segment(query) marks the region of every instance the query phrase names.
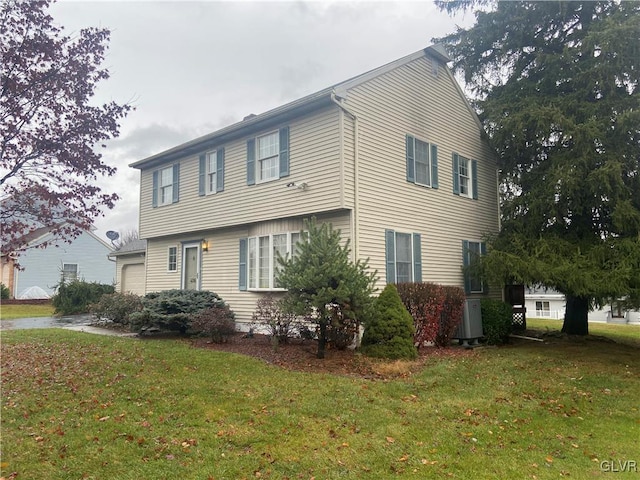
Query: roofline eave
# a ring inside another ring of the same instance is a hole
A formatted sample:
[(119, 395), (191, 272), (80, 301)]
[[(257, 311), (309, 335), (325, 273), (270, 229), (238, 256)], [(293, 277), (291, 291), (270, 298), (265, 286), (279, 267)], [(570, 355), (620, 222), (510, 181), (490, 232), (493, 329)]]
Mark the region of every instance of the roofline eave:
[(317, 110), (322, 107), (332, 105), (331, 99), (332, 87), (306, 97), (231, 125), (222, 129), (187, 142), (160, 153), (130, 164), (130, 167), (140, 169), (152, 167), (193, 154), (200, 153), (206, 150), (250, 134), (259, 130), (279, 124), (301, 115)]

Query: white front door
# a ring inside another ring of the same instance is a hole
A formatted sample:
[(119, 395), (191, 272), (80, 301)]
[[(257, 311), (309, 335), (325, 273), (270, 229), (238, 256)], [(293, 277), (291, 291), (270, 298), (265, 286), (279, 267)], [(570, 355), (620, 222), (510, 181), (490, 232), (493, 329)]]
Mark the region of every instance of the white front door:
[(200, 262), (201, 256), (199, 243), (183, 244), (182, 260), (183, 258), (182, 267), (182, 289), (191, 290), (200, 290)]

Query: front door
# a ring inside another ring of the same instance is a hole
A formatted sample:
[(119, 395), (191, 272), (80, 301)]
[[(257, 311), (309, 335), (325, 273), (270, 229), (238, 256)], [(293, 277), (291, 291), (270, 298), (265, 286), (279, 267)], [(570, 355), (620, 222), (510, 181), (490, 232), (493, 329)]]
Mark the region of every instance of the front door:
[(182, 278), (182, 288), (188, 290), (200, 290), (200, 244), (184, 244), (183, 249)]

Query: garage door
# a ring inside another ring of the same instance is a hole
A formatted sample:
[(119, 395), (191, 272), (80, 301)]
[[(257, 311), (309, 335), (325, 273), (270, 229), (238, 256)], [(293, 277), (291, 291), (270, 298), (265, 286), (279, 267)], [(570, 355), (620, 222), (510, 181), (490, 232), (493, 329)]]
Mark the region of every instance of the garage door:
[(145, 267), (143, 262), (139, 264), (134, 264), (124, 265), (122, 269), (121, 282), (121, 291), (132, 293), (139, 295), (145, 295)]

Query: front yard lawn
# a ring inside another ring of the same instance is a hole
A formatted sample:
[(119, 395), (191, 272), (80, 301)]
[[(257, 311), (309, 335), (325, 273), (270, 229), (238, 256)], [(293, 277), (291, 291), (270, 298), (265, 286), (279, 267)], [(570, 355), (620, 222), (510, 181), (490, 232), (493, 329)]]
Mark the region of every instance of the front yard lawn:
[[(640, 357), (638, 347), (597, 341), (544, 343), (522, 341), (506, 347), (478, 349), (466, 355), (431, 355), (420, 370), (403, 378), (375, 380), (359, 377), (290, 371), (243, 355), (197, 348), (188, 340), (144, 340), (100, 336), (55, 329), (2, 332), (2, 455), (0, 476), (5, 478), (54, 479), (207, 479), (460, 478), (602, 478), (610, 461), (640, 461), (638, 453), (640, 380)], [(637, 472), (621, 473), (616, 478), (637, 478)]]
[[(636, 325), (603, 323), (589, 322), (589, 337), (604, 337), (617, 342), (633, 345), (640, 347), (640, 326)], [(531, 319), (527, 318), (527, 325), (528, 328), (549, 332), (560, 332), (564, 320), (545, 319), (535, 318)]]
[(0, 320), (7, 320), (23, 318), (48, 317), (54, 315), (54, 307), (49, 303), (45, 304), (3, 304), (0, 308)]

